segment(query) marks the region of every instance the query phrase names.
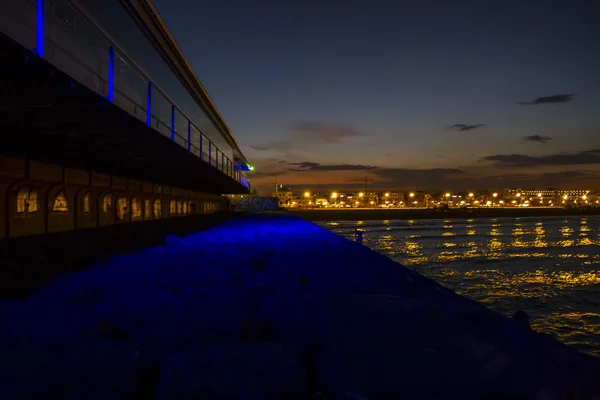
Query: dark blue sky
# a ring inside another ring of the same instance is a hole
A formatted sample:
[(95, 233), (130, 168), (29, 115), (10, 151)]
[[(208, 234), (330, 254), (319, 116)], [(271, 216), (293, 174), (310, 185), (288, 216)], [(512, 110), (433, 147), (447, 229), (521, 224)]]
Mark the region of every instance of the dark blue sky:
[[(333, 189), (351, 186), (368, 175), (374, 184), (387, 189), (441, 189), (568, 186), (600, 187), (600, 23), (600, 8), (597, 1), (322, 1), (188, 1), (155, 0), (156, 6), (250, 160), (257, 166), (253, 182), (271, 184), (276, 174), (278, 183), (305, 186), (328, 185)], [(519, 105), (543, 97), (537, 104)]]

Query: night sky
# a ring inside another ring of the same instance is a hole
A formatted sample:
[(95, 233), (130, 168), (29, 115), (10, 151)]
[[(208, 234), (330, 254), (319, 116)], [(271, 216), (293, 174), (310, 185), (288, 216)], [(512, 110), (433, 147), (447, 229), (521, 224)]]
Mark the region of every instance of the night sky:
[(600, 1), (379, 1), (249, 1), (245, 0), (193, 1), (155, 0), (156, 6), (255, 169), (250, 178), (266, 194), (272, 191), (274, 182), (299, 188), (342, 190), (363, 187), (366, 175), (373, 188), (402, 190), (457, 190), (514, 187), (542, 188), (551, 187), (600, 189)]

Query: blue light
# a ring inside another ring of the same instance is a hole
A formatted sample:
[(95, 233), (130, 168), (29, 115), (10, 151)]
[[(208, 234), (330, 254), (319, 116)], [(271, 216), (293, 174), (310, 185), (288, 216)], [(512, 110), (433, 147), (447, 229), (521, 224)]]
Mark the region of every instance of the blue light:
[(43, 0), (37, 0), (37, 16), (36, 39), (36, 52), (39, 57), (43, 58), (44, 48), (44, 5)]
[(171, 140), (174, 141), (175, 139), (175, 107), (176, 106), (172, 105), (171, 110)]
[(187, 148), (188, 152), (190, 151), (191, 147), (191, 124), (189, 120), (188, 119), (187, 132)]
[(152, 86), (152, 82), (148, 82), (147, 104), (147, 125), (150, 126), (151, 126), (151, 102)]
[(108, 75), (108, 100), (111, 102), (115, 101), (114, 100), (114, 46), (111, 45), (110, 48), (109, 52)]

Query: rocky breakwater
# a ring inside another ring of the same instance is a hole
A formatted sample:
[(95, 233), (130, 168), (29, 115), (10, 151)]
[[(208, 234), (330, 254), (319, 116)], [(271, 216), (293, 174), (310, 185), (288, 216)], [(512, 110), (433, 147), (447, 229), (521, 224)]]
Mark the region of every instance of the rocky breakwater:
[(600, 398), (600, 360), (567, 347), (547, 335), (531, 331), (523, 313), (509, 320), (370, 250), (293, 216), (265, 214), (241, 218), (198, 234), (182, 238), (168, 237), (165, 245), (114, 259), (53, 282), (25, 300), (1, 301), (1, 373), (0, 398), (119, 399), (123, 398), (280, 399), (574, 399)]

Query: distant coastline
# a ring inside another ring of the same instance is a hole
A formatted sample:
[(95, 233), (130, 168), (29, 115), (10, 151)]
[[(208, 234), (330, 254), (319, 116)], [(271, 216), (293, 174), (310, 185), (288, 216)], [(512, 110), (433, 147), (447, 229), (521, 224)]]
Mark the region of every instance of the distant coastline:
[(413, 209), (409, 208), (383, 209), (314, 209), (310, 210), (302, 209), (293, 209), (287, 211), (310, 221), (354, 221), (377, 220), (403, 220), (426, 219), (458, 219), (481, 218), (496, 218), (537, 217), (570, 216), (600, 215), (600, 207), (576, 208), (554, 208), (547, 207), (543, 208), (498, 208), (490, 209), (482, 208), (437, 210), (419, 208)]

